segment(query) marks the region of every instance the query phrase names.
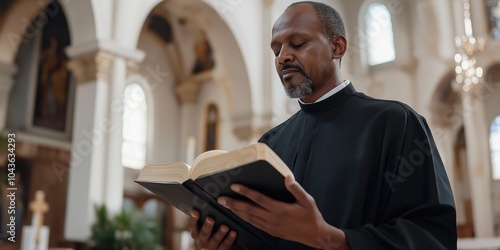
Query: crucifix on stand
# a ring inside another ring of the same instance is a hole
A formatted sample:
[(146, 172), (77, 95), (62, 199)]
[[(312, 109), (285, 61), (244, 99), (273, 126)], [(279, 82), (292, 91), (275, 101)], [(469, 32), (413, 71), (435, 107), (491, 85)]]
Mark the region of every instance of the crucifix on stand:
[(44, 215), (49, 210), (49, 206), (45, 201), (45, 193), (42, 191), (37, 191), (35, 194), (35, 200), (30, 203), (29, 207), (33, 214), (32, 219), (32, 226), (25, 226), (23, 229), (23, 236), (21, 246), (21, 250), (48, 250), (49, 232), (49, 228), (43, 225)]

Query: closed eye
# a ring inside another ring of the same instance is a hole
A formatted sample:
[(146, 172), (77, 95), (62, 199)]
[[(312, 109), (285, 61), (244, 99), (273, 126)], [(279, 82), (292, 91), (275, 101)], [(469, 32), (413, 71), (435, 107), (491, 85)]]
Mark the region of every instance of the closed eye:
[(299, 48), (307, 42), (303, 42), (301, 43), (293, 44), (292, 42), (291, 47), (295, 48), (293, 49), (298, 49)]

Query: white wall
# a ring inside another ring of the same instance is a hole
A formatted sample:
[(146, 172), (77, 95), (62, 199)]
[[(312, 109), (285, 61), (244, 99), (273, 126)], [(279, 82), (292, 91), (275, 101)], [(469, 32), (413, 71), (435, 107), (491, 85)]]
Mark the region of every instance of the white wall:
[(210, 103), (214, 103), (218, 107), (219, 113), (219, 126), (218, 131), (219, 135), (218, 138), (219, 142), (218, 143), (219, 149), (226, 150), (233, 150), (239, 147), (239, 141), (232, 132), (234, 128), (228, 111), (230, 103), (227, 95), (221, 85), (210, 80), (202, 85), (197, 105), (197, 120), (199, 125), (198, 127), (197, 150), (197, 154), (203, 152), (204, 148), (204, 141), (206, 137), (205, 133), (206, 115), (207, 108)]
[[(141, 34), (138, 45), (139, 49), (143, 50), (146, 54), (144, 61), (140, 64), (138, 74), (142, 75), (148, 82), (150, 89), (146, 89), (146, 93), (147, 97), (152, 99), (153, 103), (153, 115), (152, 120), (154, 124), (152, 134), (148, 148), (148, 154), (147, 161), (157, 163), (179, 161), (178, 154), (178, 142), (179, 138), (177, 137), (179, 130), (179, 108), (174, 91), (175, 76), (169, 63), (165, 48), (165, 44), (153, 34), (146, 29)], [(155, 72), (158, 67), (160, 72), (166, 72), (168, 75), (164, 79), (162, 76), (159, 82), (151, 72)]]

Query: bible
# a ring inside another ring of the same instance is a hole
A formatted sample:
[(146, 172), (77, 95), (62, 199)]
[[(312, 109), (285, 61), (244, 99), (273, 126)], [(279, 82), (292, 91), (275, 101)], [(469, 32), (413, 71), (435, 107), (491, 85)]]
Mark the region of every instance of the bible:
[(166, 164), (148, 164), (142, 169), (136, 182), (160, 197), (184, 213), (189, 215), (192, 209), (200, 211), (200, 228), (205, 218), (209, 216), (215, 219), (214, 231), (222, 224), (227, 225), (231, 230), (236, 231), (238, 235), (234, 245), (234, 249), (275, 249), (278, 239), (244, 221), (228, 209), (217, 203), (217, 197), (226, 196), (251, 202), (246, 198), (230, 190), (230, 184), (239, 183), (262, 193), (274, 199), (290, 203), (295, 202), (295, 198), (286, 188), (284, 184), (284, 178), (289, 175), (293, 176), (292, 172), (273, 150), (263, 143), (257, 143), (237, 150), (231, 151), (214, 150), (205, 152), (197, 157), (191, 166), (181, 162)]

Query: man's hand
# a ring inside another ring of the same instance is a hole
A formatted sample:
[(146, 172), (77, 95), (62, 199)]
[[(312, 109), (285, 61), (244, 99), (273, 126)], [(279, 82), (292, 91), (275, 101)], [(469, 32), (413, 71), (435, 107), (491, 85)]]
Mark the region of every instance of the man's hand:
[[(230, 232), (228, 226), (222, 224), (212, 236), (212, 232), (215, 221), (213, 218), (207, 217), (203, 225), (199, 231), (197, 225), (199, 218), (199, 213), (193, 210), (188, 220), (188, 225), (190, 229), (192, 238), (195, 240), (200, 249), (205, 250), (230, 250), (236, 238), (236, 232), (232, 231)], [(224, 237), (229, 233), (225, 239)]]
[(316, 205), (314, 198), (307, 193), (290, 175), (285, 178), (285, 185), (288, 190), (295, 198), (296, 202), (291, 204), (275, 200), (249, 188), (238, 184), (232, 184), (231, 189), (255, 202), (254, 204), (226, 197), (219, 197), (218, 202), (232, 211), (240, 217), (251, 224), (274, 236), (288, 240), (298, 242), (312, 247), (326, 249), (348, 249), (344, 234), (341, 230), (331, 226), (326, 223)]

